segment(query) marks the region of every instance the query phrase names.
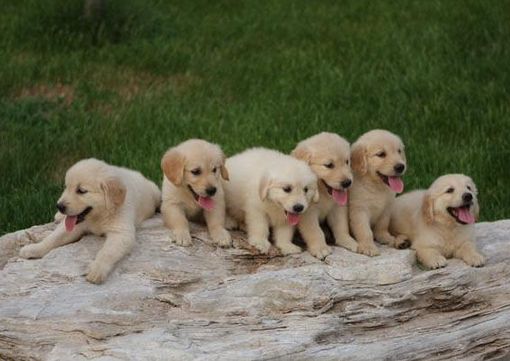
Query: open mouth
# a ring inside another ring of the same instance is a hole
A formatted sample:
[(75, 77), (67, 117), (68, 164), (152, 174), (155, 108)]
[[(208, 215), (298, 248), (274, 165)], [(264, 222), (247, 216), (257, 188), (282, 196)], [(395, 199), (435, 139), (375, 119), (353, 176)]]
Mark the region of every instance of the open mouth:
[(470, 204), (466, 204), (459, 207), (448, 207), (447, 210), (449, 213), (458, 223), (463, 224), (471, 224), (475, 223), (475, 219), (473, 215), (472, 215), (470, 211), (471, 203)]
[(89, 206), (83, 211), (77, 215), (72, 216), (70, 215), (66, 215), (65, 220), (65, 227), (67, 232), (69, 232), (73, 231), (74, 227), (78, 224), (84, 221), (86, 216), (91, 212), (93, 208)]
[(391, 190), (397, 193), (401, 193), (402, 192), (404, 188), (404, 184), (400, 176), (387, 176), (379, 172), (377, 172), (378, 175), (384, 183), (389, 186)]
[(335, 201), (335, 202), (341, 206), (345, 206), (347, 204), (348, 200), (348, 194), (347, 190), (339, 190), (335, 189), (327, 184), (324, 180), (321, 179), (321, 180), (325, 186), (328, 193)]
[(212, 197), (203, 197), (196, 193), (193, 188), (189, 185), (187, 185), (195, 200), (199, 205), (201, 207), (206, 210), (211, 211), (214, 207), (214, 201)]
[(300, 220), (300, 214), (284, 211), (285, 213), (286, 218), (289, 225), (294, 226), (298, 224)]

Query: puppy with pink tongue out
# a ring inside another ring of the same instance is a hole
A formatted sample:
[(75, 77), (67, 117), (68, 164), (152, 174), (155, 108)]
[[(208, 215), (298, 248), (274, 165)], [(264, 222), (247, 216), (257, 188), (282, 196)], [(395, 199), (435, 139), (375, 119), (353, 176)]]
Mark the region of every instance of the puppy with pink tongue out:
[(327, 222), (333, 234), (336, 244), (354, 252), (357, 250), (357, 243), (350, 235), (348, 221), (348, 206), (349, 190), (352, 184), (352, 175), (350, 163), (350, 144), (343, 138), (333, 133), (322, 132), (301, 141), (291, 153), (294, 157), (306, 161), (319, 180), (319, 188), (320, 198), (318, 203), (307, 210), (315, 216), (310, 218), (308, 223), (304, 221), (300, 223), (299, 230), (308, 247), (308, 251), (317, 258), (322, 259), (331, 253), (330, 247), (326, 244), (325, 237), (320, 225), (322, 223)]
[(484, 256), (478, 252), (475, 246), (475, 235), (474, 224), (479, 213), (479, 209), (476, 186), (470, 177), (460, 174), (450, 174), (442, 176), (435, 180), (427, 190), (417, 190), (398, 197), (393, 205), (391, 212), (390, 231), (399, 234), (405, 235), (412, 242), (412, 248), (416, 250), (417, 259), (421, 264), (430, 269), (434, 269), (446, 266), (448, 257), (461, 259), (470, 266), (479, 267), (483, 265), (485, 261)]
[(404, 188), (402, 177), (406, 169), (406, 160), (403, 142), (397, 135), (385, 130), (371, 130), (358, 138), (351, 148), (351, 157), (354, 180), (350, 193), (349, 218), (351, 232), (358, 243), (357, 252), (370, 256), (375, 256), (380, 253), (373, 240), (399, 248), (406, 248), (410, 246), (409, 240), (401, 235), (393, 235), (389, 233), (390, 209), (395, 199), (397, 193), (401, 193)]
[(173, 232), (173, 241), (179, 245), (190, 246), (192, 242), (189, 226), (188, 219), (199, 221), (205, 220), (210, 236), (214, 243), (222, 247), (230, 247), (232, 242), (230, 234), (225, 228), (225, 203), (223, 187), (220, 178), (228, 182), (229, 176), (225, 164), (225, 156), (219, 146), (200, 139), (190, 139), (168, 150), (162, 158), (161, 165), (164, 175), (162, 189), (162, 199), (161, 212), (164, 223)]
[(230, 178), (229, 182), (223, 182), (226, 198), (227, 212), (232, 222), (247, 231), (249, 243), (263, 253), (267, 253), (270, 248), (269, 236), (271, 229), (275, 245), (284, 255), (301, 252), (301, 248), (292, 243), (295, 228), (307, 220), (310, 215), (307, 210), (312, 202), (319, 202), (319, 193), (317, 187), (317, 178), (306, 163), (277, 151), (261, 148), (253, 148), (227, 159), (226, 164)]

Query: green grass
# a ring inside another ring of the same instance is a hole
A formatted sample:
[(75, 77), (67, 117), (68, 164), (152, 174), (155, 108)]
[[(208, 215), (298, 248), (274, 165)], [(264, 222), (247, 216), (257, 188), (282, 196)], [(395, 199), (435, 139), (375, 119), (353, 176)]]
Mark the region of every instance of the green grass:
[(0, 234), (51, 220), (66, 168), (80, 158), (94, 156), (119, 165), (135, 168), (159, 183), (161, 178), (159, 164), (162, 153), (171, 145), (194, 136), (220, 143), (228, 155), (259, 144), (289, 152), (297, 141), (322, 130), (337, 132), (352, 141), (371, 128), (384, 128), (399, 134), (406, 144), (409, 168), (406, 178), (406, 189), (426, 187), (439, 175), (458, 171), (472, 176), (479, 187), (483, 221), (510, 217), (510, 130), (510, 0), (476, 0), (336, 1), (280, 0), (213, 1), (109, 0), (103, 20), (96, 22), (83, 20), (81, 0), (3, 0), (0, 16), (0, 210)]

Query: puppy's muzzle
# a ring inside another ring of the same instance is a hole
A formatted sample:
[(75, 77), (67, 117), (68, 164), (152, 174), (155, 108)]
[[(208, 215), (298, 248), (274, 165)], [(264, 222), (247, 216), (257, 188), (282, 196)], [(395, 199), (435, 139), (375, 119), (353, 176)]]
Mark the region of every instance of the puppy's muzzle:
[(345, 189), (349, 188), (351, 186), (352, 182), (352, 180), (350, 179), (346, 179), (341, 182), (341, 185), (344, 190)]
[(467, 193), (467, 192), (462, 195), (462, 199), (463, 201), (466, 205), (471, 203), (473, 199), (473, 197), (471, 193)]
[(206, 192), (206, 194), (210, 197), (214, 196), (216, 194), (217, 190), (217, 188), (213, 186), (209, 186), (211, 187), (207, 187)]
[(298, 203), (294, 205), (292, 209), (294, 213), (298, 213), (298, 214), (302, 212), (304, 210), (304, 206), (301, 204)]
[(398, 175), (402, 174), (405, 170), (405, 165), (403, 163), (399, 163), (395, 165), (394, 168), (395, 173)]
[(58, 202), (56, 205), (56, 207), (60, 213), (65, 214), (67, 206), (66, 208), (66, 205), (62, 202)]

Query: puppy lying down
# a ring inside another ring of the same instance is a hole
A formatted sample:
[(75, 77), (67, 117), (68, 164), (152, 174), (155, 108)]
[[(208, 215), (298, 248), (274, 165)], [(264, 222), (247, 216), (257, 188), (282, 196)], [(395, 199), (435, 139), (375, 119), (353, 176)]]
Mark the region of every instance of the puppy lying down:
[(78, 240), (85, 234), (90, 233), (100, 236), (106, 235), (105, 243), (96, 256), (95, 260), (91, 263), (86, 277), (89, 282), (96, 283), (102, 283), (114, 267), (116, 263), (131, 251), (135, 241), (135, 229), (144, 220), (152, 216), (160, 203), (161, 196), (158, 187), (138, 172), (124, 168), (113, 166), (99, 160), (91, 158), (77, 162), (67, 172), (65, 178), (65, 189), (56, 206), (63, 217), (57, 214), (56, 218), (63, 218), (54, 231), (41, 242), (24, 246), (20, 251), (20, 256), (24, 258), (41, 258), (53, 249)]
[(275, 244), (284, 254), (301, 252), (301, 248), (293, 244), (292, 240), (295, 228), (306, 215), (306, 211), (312, 201), (318, 202), (317, 178), (305, 162), (276, 151), (262, 148), (253, 148), (227, 159), (226, 164), (230, 178), (229, 182), (223, 182), (225, 193), (228, 215), (242, 228), (246, 229), (249, 243), (263, 253), (267, 253), (271, 245), (268, 239), (271, 227)]
[(412, 248), (416, 250), (417, 259), (425, 266), (432, 269), (447, 266), (446, 258), (460, 258), (469, 265), (478, 267), (484, 265), (484, 258), (476, 249), (474, 243), (475, 237), (474, 224), (479, 213), (479, 207), (477, 199), (477, 189), (471, 178), (460, 174), (451, 174), (439, 177), (427, 190), (420, 190), (411, 192), (398, 197), (393, 205), (391, 212), (390, 233), (405, 235), (412, 243)]

